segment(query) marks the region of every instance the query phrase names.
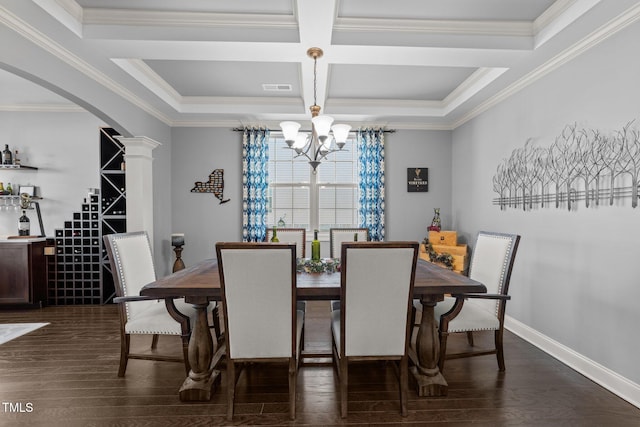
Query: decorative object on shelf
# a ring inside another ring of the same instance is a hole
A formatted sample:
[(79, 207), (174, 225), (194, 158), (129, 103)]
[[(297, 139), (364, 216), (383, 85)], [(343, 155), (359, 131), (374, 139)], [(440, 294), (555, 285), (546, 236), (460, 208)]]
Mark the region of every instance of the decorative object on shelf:
[(171, 235), (171, 243), (176, 256), (176, 259), (173, 265), (172, 272), (176, 272), (185, 268), (185, 265), (181, 257), (181, 254), (183, 250), (182, 246), (184, 245), (184, 233), (175, 233)]
[(434, 250), (432, 245), (426, 236), (422, 243), (425, 245), (425, 251), (428, 255), (430, 262), (438, 264), (447, 268), (448, 269), (453, 270), (453, 264), (454, 260), (452, 255), (448, 253), (438, 253)]
[(314, 231), (314, 237), (311, 245), (312, 255), (312, 261), (316, 261), (320, 260), (320, 242), (318, 239), (318, 231), (316, 228)]
[(13, 163), (13, 156), (11, 150), (9, 150), (8, 145), (9, 144), (5, 144), (5, 148), (2, 152), (2, 164), (7, 165), (12, 165)]
[[(317, 59), (323, 57), (323, 50), (317, 47), (312, 47), (307, 50), (307, 55), (314, 60), (314, 78), (313, 85), (314, 103), (310, 108), (312, 117), (311, 122), (311, 134), (298, 132), (301, 126), (298, 122), (286, 121), (280, 123), (284, 138), (288, 148), (296, 151), (296, 157), (303, 156), (307, 158), (310, 165), (315, 173), (322, 160), (329, 154), (343, 149), (347, 139), (351, 126), (346, 124), (336, 124), (332, 126), (334, 118), (324, 115), (320, 115), (321, 108), (317, 103)], [(332, 135), (335, 140), (337, 146), (331, 147)]]
[(438, 231), (438, 233), (441, 229), (440, 208), (434, 208), (434, 216), (431, 223), (432, 224), (428, 227), (428, 231)]
[(428, 192), (428, 168), (424, 167), (416, 167), (414, 168), (407, 168), (407, 192)]
[(324, 258), (315, 260), (306, 258), (299, 258), (297, 261), (297, 272), (312, 273), (321, 273), (325, 272), (329, 273), (340, 272), (340, 258)]
[(286, 213), (281, 217), (279, 219), (277, 225), (282, 228), (286, 227), (286, 224), (284, 219), (286, 218)]
[(527, 140), (524, 147), (515, 149), (509, 158), (502, 161), (493, 177), (493, 190), (500, 196), (492, 201), (502, 209), (517, 208), (527, 211), (537, 206), (544, 207), (555, 204), (556, 209), (565, 204), (568, 210), (576, 210), (578, 201), (583, 200), (587, 208), (600, 205), (602, 201), (612, 206), (615, 198), (631, 197), (633, 209), (638, 206), (638, 190), (640, 182), (640, 129), (630, 127), (634, 122), (630, 122), (621, 129), (608, 134), (596, 129), (581, 129), (575, 124), (565, 126), (561, 133), (549, 147), (536, 147), (531, 139)]
[(20, 186), (19, 189), (18, 193), (21, 195), (24, 194), (28, 195), (30, 197), (34, 197), (35, 195), (35, 186)]
[(224, 169), (215, 169), (209, 176), (209, 180), (206, 182), (195, 182), (194, 186), (191, 190), (191, 192), (196, 193), (213, 193), (215, 197), (219, 199), (221, 204), (227, 203), (231, 199), (224, 199), (223, 193), (224, 189)]

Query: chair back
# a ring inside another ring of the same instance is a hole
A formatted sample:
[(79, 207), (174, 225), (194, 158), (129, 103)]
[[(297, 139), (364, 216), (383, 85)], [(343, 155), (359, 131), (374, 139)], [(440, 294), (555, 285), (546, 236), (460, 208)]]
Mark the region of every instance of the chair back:
[(341, 246), (343, 242), (354, 242), (354, 235), (357, 234), (359, 242), (365, 242), (369, 240), (369, 232), (368, 228), (330, 228), (330, 257), (333, 258), (340, 256), (341, 252)]
[(410, 340), (412, 297), (419, 246), (418, 242), (346, 242), (342, 244), (341, 259), (341, 317), (340, 348), (341, 356), (405, 356)]
[[(520, 239), (519, 235), (479, 231), (471, 258), (469, 277), (484, 284), (489, 294), (502, 294), (507, 295), (513, 266)], [(500, 300), (474, 299), (464, 302), (474, 304), (498, 315), (500, 304)]]
[(216, 250), (221, 287), (225, 326), (225, 335), (228, 357), (236, 359), (283, 358), (296, 357), (296, 327), (297, 323), (296, 300), (296, 245), (283, 243), (255, 243), (247, 242), (225, 243), (216, 243)]
[[(111, 234), (103, 236), (104, 243), (108, 254), (115, 287), (116, 296), (120, 297), (129, 296), (138, 296), (143, 286), (156, 280), (155, 268), (153, 262), (152, 251), (147, 233), (145, 231)], [(150, 305), (157, 304), (157, 301), (149, 301), (125, 302), (126, 320), (130, 319), (149, 308)]]
[[(306, 230), (303, 228), (277, 228), (277, 236), (281, 244), (282, 243), (294, 243), (296, 246), (296, 250), (297, 256), (303, 258), (305, 257), (306, 240)], [(273, 228), (267, 228), (266, 233), (266, 237), (265, 241), (270, 242), (273, 235)]]

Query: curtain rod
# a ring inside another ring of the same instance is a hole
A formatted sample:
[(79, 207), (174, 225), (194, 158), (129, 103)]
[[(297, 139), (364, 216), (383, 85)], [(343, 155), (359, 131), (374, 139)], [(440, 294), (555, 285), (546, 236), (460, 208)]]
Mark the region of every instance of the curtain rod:
[[(247, 128), (234, 127), (236, 128), (232, 128), (232, 131), (241, 132), (242, 132)], [(383, 129), (383, 132), (386, 133), (394, 133), (397, 131), (394, 129)], [(299, 130), (299, 132), (311, 132), (311, 130)], [(352, 130), (348, 133), (354, 133), (359, 132), (356, 130)], [(273, 130), (268, 129), (271, 131)]]

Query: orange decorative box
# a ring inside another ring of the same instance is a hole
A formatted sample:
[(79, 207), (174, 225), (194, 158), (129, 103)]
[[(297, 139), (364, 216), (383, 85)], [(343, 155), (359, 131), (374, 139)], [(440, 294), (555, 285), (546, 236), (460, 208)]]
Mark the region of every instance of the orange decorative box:
[(440, 232), (433, 231), (429, 231), (429, 241), (432, 245), (436, 245), (457, 246), (457, 231), (438, 231)]

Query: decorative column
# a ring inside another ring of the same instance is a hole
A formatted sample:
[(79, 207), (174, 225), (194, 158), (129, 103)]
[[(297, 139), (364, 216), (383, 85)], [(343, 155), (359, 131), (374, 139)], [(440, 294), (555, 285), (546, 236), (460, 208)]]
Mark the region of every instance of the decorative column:
[(125, 182), (126, 188), (126, 226), (128, 232), (137, 231), (146, 231), (153, 246), (153, 182), (152, 165), (153, 161), (152, 150), (162, 144), (144, 136), (127, 138), (123, 137), (116, 137), (125, 147), (126, 178)]

